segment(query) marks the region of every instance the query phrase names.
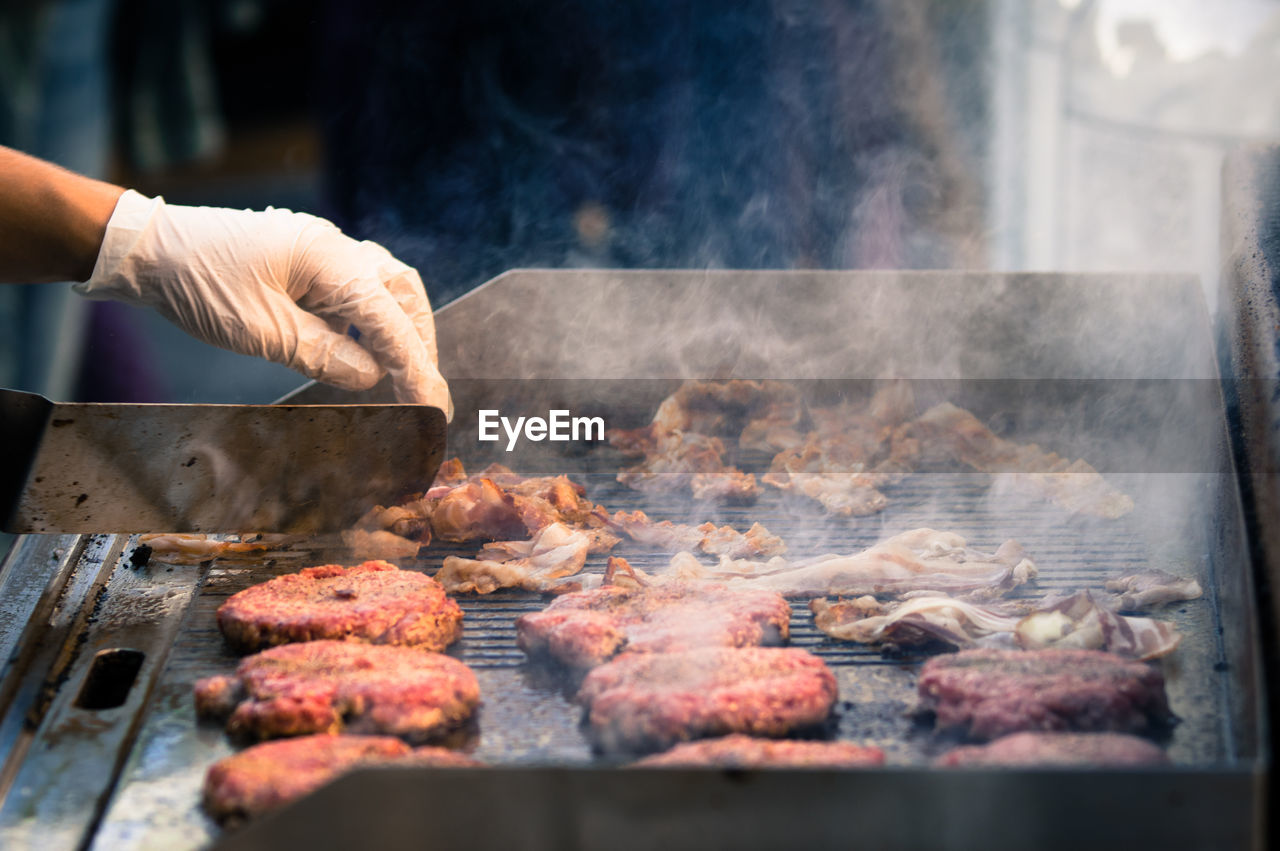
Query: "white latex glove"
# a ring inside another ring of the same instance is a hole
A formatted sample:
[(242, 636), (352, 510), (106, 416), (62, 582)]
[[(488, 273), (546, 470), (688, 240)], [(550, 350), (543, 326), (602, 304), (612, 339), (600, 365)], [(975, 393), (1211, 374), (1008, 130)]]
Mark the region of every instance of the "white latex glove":
[[(91, 278), (73, 287), (88, 298), (111, 299), (150, 307), (194, 337), (220, 347), (284, 364), (320, 381), (353, 391), (368, 388), (389, 372), (399, 401), (438, 406), (452, 419), (452, 406), (447, 386), (438, 369), (433, 314), (419, 275), (377, 243), (353, 241), (326, 219), (282, 209), (256, 211), (170, 205), (129, 190), (122, 195), (109, 222)], [(360, 331), (359, 343), (345, 333), (351, 325)]]

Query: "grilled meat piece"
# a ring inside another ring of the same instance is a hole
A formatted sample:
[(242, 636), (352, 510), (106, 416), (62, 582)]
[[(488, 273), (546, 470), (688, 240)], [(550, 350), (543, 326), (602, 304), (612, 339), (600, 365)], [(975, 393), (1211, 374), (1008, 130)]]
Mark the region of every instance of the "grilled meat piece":
[(468, 720), (479, 701), (479, 687), (472, 670), (451, 657), (414, 648), (325, 640), (283, 645), (243, 659), (232, 676), (217, 676), (198, 681), (195, 688), (196, 711), (203, 717), (228, 717), (227, 728), (232, 735), (259, 739), (337, 732), (396, 735), (416, 743), (436, 739)]
[(439, 767), (473, 767), (482, 764), (464, 755), (439, 747), (411, 748), (400, 739), (393, 737), (320, 734), (261, 743), (217, 761), (207, 770), (203, 790), (203, 806), (209, 814), (221, 823), (233, 823), (256, 816), (309, 794), (340, 775), (356, 768), (391, 764)]
[(782, 382), (734, 380), (730, 381), (688, 381), (661, 403), (650, 425), (629, 430), (612, 430), (606, 434), (611, 443), (628, 455), (644, 457), (638, 465), (620, 471), (618, 481), (644, 492), (668, 492), (690, 488), (695, 498), (735, 504), (754, 504), (761, 491), (753, 475), (724, 464), (725, 447), (721, 438), (737, 438), (745, 429), (754, 435), (767, 434), (779, 428), (791, 429), (799, 422), (802, 410), (797, 389)]
[[(506, 540), (522, 537), (529, 532), (513, 497), (491, 480), (483, 478), (450, 488), (430, 506), (428, 514), (435, 536), (441, 540), (458, 543), (479, 540)], [(425, 501), (430, 502), (432, 498), (430, 491)]]
[(139, 535), (139, 544), (148, 547), (158, 558), (170, 563), (183, 564), (197, 564), (214, 558), (229, 559), (239, 558), (264, 559), (270, 551), (284, 546), (297, 539), (293, 536), (256, 534), (245, 536), (229, 536), (240, 540), (228, 540), (221, 536), (213, 537), (201, 534), (160, 533)]
[(878, 488), (885, 484), (888, 478), (880, 474), (858, 473), (785, 473), (769, 472), (763, 478), (764, 482), (785, 491), (791, 491), (817, 501), (828, 513), (838, 516), (867, 516), (881, 512), (888, 504), (888, 499)]
[(614, 585), (559, 596), (544, 611), (523, 615), (516, 620), (517, 644), (531, 656), (547, 655), (575, 669), (597, 666), (620, 652), (645, 653), (666, 652), (704, 647), (736, 647), (781, 643), (789, 637), (790, 605), (779, 595), (769, 592), (750, 591), (736, 592), (716, 584), (703, 583), (691, 584), (674, 583), (653, 587), (625, 587)]
[(892, 441), (895, 429), (914, 412), (914, 397), (907, 381), (886, 383), (867, 404), (848, 402), (829, 408), (814, 408), (809, 413), (815, 428), (801, 438), (781, 447), (763, 480), (766, 484), (818, 501), (828, 513), (840, 516), (864, 516), (881, 512), (889, 501), (879, 489), (912, 469), (914, 456), (902, 450), (912, 448), (909, 443)]
[(938, 730), (957, 730), (976, 740), (988, 740), (1019, 731), (1056, 731), (1141, 733), (1162, 730), (1174, 720), (1165, 695), (1163, 676), (1157, 667), (1099, 651), (1053, 649), (1030, 651), (975, 649), (930, 659), (921, 670), (917, 686), (921, 709), (935, 712)]
[(868, 595), (851, 600), (831, 601), (823, 597), (810, 601), (816, 627), (826, 635), (841, 640), (896, 647), (913, 647), (939, 643), (959, 648), (975, 646), (992, 636), (1006, 635), (1011, 642), (1013, 632), (1024, 614), (1020, 606), (1004, 603), (982, 605), (945, 596), (922, 596), (896, 603), (883, 603)]
[(869, 437), (852, 430), (830, 435), (811, 433), (800, 446), (780, 452), (773, 460), (769, 471), (763, 478), (763, 482), (784, 491), (794, 492), (819, 502), (828, 513), (840, 516), (866, 516), (883, 510), (889, 501), (878, 489), (892, 480), (889, 474), (873, 472), (873, 453), (881, 441), (881, 437)]
[(327, 638), (410, 646), (439, 651), (460, 638), (463, 613), (438, 582), (421, 573), (399, 569), (385, 561), (371, 561), (349, 568), (333, 565), (306, 568), (297, 573), (283, 575), (233, 594), (217, 611), (217, 622), (226, 639), (239, 652), (245, 653), (276, 645)]
[(695, 474), (690, 481), (690, 488), (694, 499), (732, 505), (752, 505), (758, 501), (761, 491), (754, 474), (747, 473), (732, 467), (724, 467), (721, 471)]
[(455, 457), (443, 461), (432, 484), (432, 488), (441, 487), (448, 487), (460, 484), (467, 480), (467, 474), (460, 458)]
[(941, 766), (1019, 766), (1042, 765), (1080, 766), (1143, 766), (1169, 763), (1168, 757), (1160, 747), (1149, 740), (1132, 735), (1119, 733), (1022, 732), (1008, 735), (984, 745), (959, 747), (947, 752), (935, 762)]
[(779, 381), (734, 380), (720, 381), (689, 380), (660, 403), (651, 423), (641, 429), (615, 430), (608, 435), (614, 445), (631, 454), (649, 454), (653, 448), (655, 435), (673, 432), (691, 432), (714, 437), (737, 437), (745, 430), (755, 434), (797, 424), (802, 417), (803, 409), (798, 390), (790, 384)]
[(821, 659), (799, 648), (712, 648), (673, 653), (628, 653), (592, 670), (584, 679), (575, 700), (587, 708), (591, 737), (596, 746), (606, 751), (644, 752), (667, 748), (679, 742), (734, 733), (779, 737), (794, 731), (823, 724), (828, 718), (837, 696), (836, 679)]
[(1148, 660), (1172, 653), (1182, 638), (1172, 624), (1145, 618), (1121, 616), (1100, 604), (1089, 591), (1082, 591), (1049, 604), (1005, 603), (979, 604), (944, 596), (922, 596), (895, 603), (881, 603), (868, 596), (849, 601), (812, 600), (810, 604), (818, 628), (833, 638), (864, 643), (905, 647), (940, 642), (960, 649), (978, 646), (1035, 649), (1050, 647), (1104, 650), (1127, 658)]
[(1131, 659), (1149, 660), (1164, 656), (1176, 649), (1182, 636), (1171, 623), (1143, 617), (1122, 616), (1102, 605), (1086, 590), (1039, 608), (1019, 621), (1014, 632), (1018, 646), (1028, 650), (1049, 647), (1104, 650)]
[(367, 512), (355, 525), (354, 530), (373, 531), (386, 531), (400, 537), (416, 541), (422, 545), (430, 542), (431, 530), (428, 520), (411, 504), (387, 507), (377, 506)]
[(786, 551), (785, 543), (759, 523), (755, 523), (744, 534), (728, 526), (717, 527), (710, 522), (697, 526), (673, 523), (669, 521), (654, 522), (641, 510), (630, 512), (617, 511), (610, 520), (612, 526), (644, 546), (672, 552), (697, 549), (713, 555), (724, 555), (732, 558), (763, 557), (778, 555)]
[(1104, 584), (1105, 589), (1113, 595), (1111, 601), (1115, 608), (1122, 611), (1141, 611), (1174, 602), (1181, 602), (1199, 598), (1204, 591), (1196, 579), (1176, 576), (1163, 570), (1154, 570), (1108, 580)]
[(699, 499), (718, 499), (737, 504), (750, 504), (757, 501), (760, 491), (754, 476), (726, 465), (723, 460), (725, 448), (720, 439), (696, 433), (674, 431), (658, 434), (653, 441), (653, 450), (637, 465), (622, 469), (617, 476), (618, 481), (636, 490), (648, 493), (667, 493), (690, 488)]
[(634, 767), (715, 767), (735, 769), (778, 768), (845, 768), (882, 765), (885, 759), (883, 751), (878, 748), (845, 742), (765, 739), (739, 734), (719, 738), (681, 744), (667, 751), (644, 758), (634, 763)]
[(478, 474), (468, 476), (461, 462), (456, 457), (444, 463), (430, 491), (391, 508), (375, 506), (353, 528), (342, 535), (347, 545), (361, 552), (394, 554), (385, 557), (402, 557), (415, 554), (414, 544), (425, 545), (434, 537), (453, 542), (523, 539), (554, 523), (564, 523), (588, 533), (592, 553), (606, 552), (621, 540), (608, 529), (608, 514), (584, 497), (585, 489), (564, 476), (525, 477), (500, 464), (491, 464)]
[(423, 544), (386, 530), (369, 530), (354, 528), (342, 531), (341, 536), (344, 545), (349, 548), (353, 559), (366, 560), (389, 560), (413, 558), (417, 556)]
[(998, 437), (970, 412), (949, 403), (941, 403), (931, 408), (909, 425), (908, 432), (921, 443), (924, 453), (949, 457), (982, 472), (1010, 475), (1016, 485), (1038, 494), (1073, 512), (1112, 519), (1126, 515), (1134, 508), (1133, 499), (1111, 486), (1098, 471), (1082, 459), (1071, 462), (1034, 444), (1020, 444)]
[(447, 556), (435, 577), (449, 592), (488, 594), (500, 588), (517, 587), (527, 591), (544, 592), (553, 589), (555, 580), (578, 573), (584, 567), (590, 544), (589, 536), (558, 522), (540, 529), (531, 540), (492, 543), (483, 547), (478, 560)]
[(995, 597), (1036, 577), (1037, 569), (1016, 541), (1007, 541), (991, 554), (968, 547), (963, 536), (922, 527), (897, 535), (856, 554), (846, 555), (826, 555), (791, 564), (778, 557), (764, 563), (722, 558), (720, 565), (709, 569), (685, 552), (672, 557), (670, 574), (687, 579), (697, 578), (728, 582), (730, 588), (772, 590), (789, 597), (810, 597), (827, 595), (858, 596), (869, 594), (901, 594), (925, 590)]

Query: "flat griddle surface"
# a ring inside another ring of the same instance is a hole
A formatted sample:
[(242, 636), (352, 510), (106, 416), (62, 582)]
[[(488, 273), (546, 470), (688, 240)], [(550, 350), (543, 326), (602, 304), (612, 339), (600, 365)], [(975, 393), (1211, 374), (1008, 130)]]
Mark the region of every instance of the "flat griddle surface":
[[(1208, 555), (1183, 518), (1161, 516), (1156, 495), (1178, 488), (1200, 493), (1222, 484), (1213, 475), (1132, 475), (1115, 480), (1139, 499), (1135, 513), (1116, 521), (1071, 516), (1052, 504), (993, 487), (991, 478), (981, 474), (917, 474), (884, 489), (891, 505), (881, 515), (848, 519), (825, 518), (815, 503), (794, 500), (769, 487), (757, 506), (738, 508), (688, 503), (634, 492), (601, 473), (575, 473), (571, 460), (564, 471), (587, 487), (587, 496), (612, 511), (642, 508), (655, 520), (728, 523), (743, 530), (757, 520), (785, 539), (792, 557), (861, 550), (892, 534), (921, 526), (959, 532), (976, 548), (992, 551), (1008, 538), (1017, 539), (1039, 566), (1039, 578), (1011, 596), (1036, 598), (1048, 592), (1101, 587), (1104, 579), (1151, 568), (1197, 577), (1207, 590), (1202, 599), (1168, 607), (1158, 615), (1173, 621), (1185, 637), (1181, 646), (1164, 664), (1172, 709), (1181, 719), (1166, 745), (1176, 764), (1203, 767), (1231, 764), (1235, 757), (1225, 696), (1234, 683), (1223, 659)], [(191, 696), (195, 679), (232, 670), (237, 661), (218, 633), (213, 614), (228, 595), (271, 577), (329, 560), (317, 551), (270, 562), (220, 562), (175, 570), (204, 570), (203, 585), (176, 640), (118, 790), (97, 837), (98, 847), (193, 847), (209, 843), (220, 831), (199, 809), (200, 785), (211, 762), (236, 750), (218, 725), (195, 720)], [(524, 592), (459, 597), (465, 613), (463, 640), (448, 651), (475, 669), (484, 696), (477, 729), (453, 742), (479, 760), (498, 765), (576, 766), (616, 764), (615, 759), (592, 753), (583, 730), (571, 679), (555, 665), (529, 662), (515, 644), (514, 619), (523, 613), (543, 609), (548, 599)], [(811, 650), (833, 667), (841, 695), (827, 736), (883, 747), (890, 765), (922, 767), (953, 744), (913, 716), (916, 672), (925, 655), (889, 656), (865, 646), (828, 639), (815, 628), (805, 600), (793, 602), (791, 645)], [(402, 566), (434, 573), (446, 555), (473, 556), (479, 547), (436, 544)], [(625, 540), (613, 551), (644, 570), (660, 569), (670, 558)], [(613, 450), (603, 449), (577, 465), (598, 470), (626, 464)], [(602, 572), (606, 556), (591, 556), (587, 571)]]

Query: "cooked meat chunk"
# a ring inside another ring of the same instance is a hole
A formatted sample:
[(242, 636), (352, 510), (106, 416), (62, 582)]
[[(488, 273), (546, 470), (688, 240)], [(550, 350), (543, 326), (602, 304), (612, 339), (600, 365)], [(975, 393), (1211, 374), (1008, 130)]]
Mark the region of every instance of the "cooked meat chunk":
[(596, 746), (606, 751), (643, 752), (667, 748), (679, 742), (734, 733), (779, 737), (800, 729), (820, 725), (828, 719), (838, 693), (834, 676), (820, 658), (797, 648), (704, 648), (677, 653), (628, 653), (592, 670), (584, 679), (575, 700), (587, 708), (590, 733)]
[(772, 590), (789, 597), (833, 595), (902, 594), (925, 590), (984, 597), (997, 596), (1034, 578), (1038, 570), (1015, 540), (1006, 541), (992, 554), (968, 547), (964, 538), (956, 534), (921, 527), (896, 535), (861, 552), (848, 555), (831, 554), (792, 563), (776, 557), (764, 563), (722, 558), (718, 567), (705, 567), (685, 552), (673, 557), (669, 573), (688, 579), (701, 578), (727, 582), (732, 589)]
[(467, 480), (467, 474), (460, 458), (455, 457), (443, 461), (432, 484), (432, 488), (454, 486)]
[(658, 434), (653, 441), (653, 450), (637, 465), (623, 469), (617, 476), (618, 481), (636, 490), (648, 493), (668, 493), (680, 490), (692, 490), (698, 499), (719, 499), (737, 504), (754, 503), (760, 494), (754, 476), (726, 465), (723, 460), (725, 448), (720, 439), (692, 432), (675, 431)]
[(479, 686), (472, 671), (452, 657), (413, 648), (323, 640), (283, 645), (243, 659), (232, 676), (216, 676), (196, 682), (195, 694), (197, 714), (207, 717), (228, 717), (227, 730), (234, 736), (260, 739), (337, 732), (396, 735), (418, 743), (438, 738), (468, 720), (479, 701)]
[(646, 757), (634, 763), (634, 767), (694, 767), (701, 766), (742, 769), (769, 768), (844, 768), (883, 765), (885, 756), (879, 748), (846, 742), (766, 739), (739, 734), (719, 738), (681, 744), (665, 752)]
[(528, 529), (517, 507), (515, 499), (490, 479), (484, 478), (475, 481), (470, 481), (450, 488), (428, 509), (431, 525), (436, 537), (441, 540), (460, 543), (478, 540), (504, 540), (518, 538), (528, 534)]
[(765, 557), (778, 555), (786, 551), (785, 543), (759, 523), (754, 523), (745, 534), (727, 526), (716, 527), (710, 522), (695, 526), (673, 523), (669, 521), (654, 522), (639, 509), (630, 513), (617, 511), (610, 520), (611, 524), (633, 540), (645, 546), (672, 552), (697, 549), (713, 555), (724, 555), (732, 558)]
[(866, 413), (874, 422), (887, 426), (895, 426), (911, 419), (916, 414), (916, 401), (911, 381), (904, 379), (894, 379), (885, 382), (878, 387), (868, 403)]
[(353, 558), (362, 560), (411, 558), (417, 556), (421, 548), (429, 544), (432, 537), (429, 514), (420, 500), (415, 499), (404, 504), (387, 507), (376, 505), (362, 516), (351, 529), (344, 530), (341, 534), (344, 545), (351, 549)]
[(1031, 650), (1049, 647), (1104, 650), (1131, 659), (1149, 660), (1168, 655), (1180, 644), (1182, 636), (1171, 623), (1144, 617), (1122, 616), (1098, 603), (1090, 591), (1082, 591), (1049, 604), (1042, 603), (1036, 610), (1019, 621), (1014, 632), (1019, 647)]
[(1161, 748), (1149, 740), (1132, 735), (1119, 733), (1022, 732), (1008, 735), (984, 745), (956, 747), (938, 759), (937, 764), (943, 766), (1025, 766), (1029, 765), (1128, 766), (1161, 764), (1169, 762), (1167, 756)]
[(1005, 602), (983, 605), (946, 596), (928, 595), (897, 602), (882, 603), (869, 595), (850, 600), (813, 599), (810, 603), (816, 626), (826, 635), (841, 640), (902, 648), (939, 643), (959, 648), (971, 647), (993, 636), (1005, 635), (1011, 642), (1013, 632), (1024, 615), (1019, 606)]
[(1134, 508), (1133, 499), (1111, 486), (1098, 471), (1082, 459), (1072, 462), (1034, 444), (1020, 444), (998, 437), (971, 413), (950, 403), (941, 403), (931, 408), (909, 425), (908, 432), (919, 441), (925, 455), (950, 457), (979, 471), (995, 474), (1009, 474), (1017, 485), (1048, 499), (1072, 512), (1114, 519), (1129, 513)]
[(617, 480), (635, 489), (647, 492), (668, 492), (690, 488), (695, 498), (734, 504), (754, 504), (761, 491), (753, 475), (724, 464), (725, 446), (721, 438), (736, 438), (746, 427), (752, 434), (767, 433), (776, 428), (792, 428), (801, 416), (798, 391), (782, 382), (737, 380), (731, 381), (688, 381), (661, 403), (651, 423), (643, 428), (607, 432), (610, 442), (628, 455), (642, 456), (642, 462), (619, 472)]
[(647, 454), (652, 448), (653, 435), (676, 431), (697, 433), (715, 437), (737, 437), (745, 431), (755, 434), (766, 433), (772, 429), (795, 425), (802, 418), (802, 407), (798, 390), (788, 383), (770, 380), (762, 381), (737, 379), (724, 381), (687, 380), (660, 404), (650, 424), (640, 429), (612, 431), (609, 436), (610, 440), (621, 449), (637, 454)]
[(201, 534), (160, 533), (139, 535), (139, 544), (147, 546), (158, 558), (170, 563), (195, 564), (215, 558), (251, 558), (257, 560), (263, 559), (269, 551), (283, 546), (291, 542), (291, 537), (284, 535), (255, 535), (230, 537), (244, 537), (248, 540), (228, 540), (221, 536), (213, 537)]
[(1161, 570), (1154, 570), (1105, 581), (1104, 587), (1112, 595), (1112, 602), (1115, 608), (1122, 611), (1140, 611), (1161, 606), (1173, 602), (1181, 602), (1199, 598), (1204, 591), (1196, 579), (1177, 576)]
[[(608, 514), (584, 497), (585, 489), (565, 476), (525, 477), (500, 464), (491, 464), (478, 474), (469, 477), (456, 457), (445, 464), (429, 492), (393, 508), (374, 507), (353, 529), (343, 535), (349, 546), (373, 544), (390, 547), (398, 544), (385, 536), (392, 534), (403, 538), (396, 551), (406, 549), (411, 540), (426, 545), (433, 536), (452, 543), (524, 539), (555, 523), (563, 523), (587, 533), (592, 553), (606, 552), (621, 540), (608, 529)], [(370, 539), (372, 532), (382, 536), (380, 540)]]
[(725, 467), (719, 471), (698, 473), (693, 476), (690, 482), (691, 493), (696, 500), (712, 501), (728, 505), (752, 505), (758, 501), (761, 491), (755, 476), (732, 467)]
[(865, 516), (882, 511), (889, 501), (878, 489), (893, 479), (890, 475), (873, 471), (872, 462), (876, 450), (887, 435), (872, 434), (855, 430), (833, 434), (811, 433), (801, 445), (782, 451), (774, 458), (769, 471), (763, 478), (764, 482), (785, 491), (794, 492), (819, 502), (828, 513), (839, 516)]
[(356, 768), (390, 764), (441, 767), (470, 767), (482, 764), (462, 754), (439, 747), (411, 748), (400, 739), (393, 737), (320, 734), (261, 743), (216, 762), (207, 770), (203, 791), (203, 806), (219, 822), (237, 822), (277, 808), (314, 791), (340, 775)]
[(355, 525), (354, 530), (369, 531), (385, 531), (400, 537), (413, 540), (421, 544), (430, 543), (431, 530), (428, 520), (417, 511), (415, 505), (411, 502), (407, 504), (388, 507), (378, 505), (368, 511)]
[(435, 577), (449, 592), (486, 594), (501, 588), (516, 587), (529, 591), (542, 592), (552, 590), (554, 581), (577, 573), (583, 568), (590, 545), (588, 535), (557, 522), (543, 528), (529, 541), (502, 542), (486, 545), (477, 560), (447, 556)]
[(781, 596), (770, 592), (735, 592), (713, 583), (688, 584), (675, 583), (652, 587), (609, 586), (562, 595), (541, 612), (523, 615), (516, 620), (517, 644), (531, 656), (546, 655), (577, 669), (599, 665), (619, 652), (652, 653), (707, 647), (742, 647), (784, 641), (789, 635), (790, 606)]
[(856, 473), (776, 473), (770, 472), (763, 477), (764, 482), (785, 491), (792, 491), (816, 501), (829, 513), (836, 516), (859, 517), (880, 513), (888, 504), (888, 499), (879, 489), (885, 482), (885, 477), (880, 474)]
[(1163, 676), (1158, 668), (1142, 662), (1130, 661), (1102, 651), (1053, 649), (1029, 651), (975, 649), (930, 659), (922, 668), (918, 682), (920, 707), (935, 712), (938, 730), (955, 729), (977, 740), (988, 740), (1019, 731), (1056, 731), (1141, 733), (1164, 728), (1173, 720), (1166, 698)]
[(280, 576), (232, 595), (217, 611), (217, 623), (231, 645), (239, 652), (249, 652), (281, 644), (327, 638), (418, 647), (429, 650), (441, 650), (461, 637), (463, 613), (438, 582), (419, 572), (402, 570), (384, 561), (371, 561), (349, 568), (333, 565), (306, 568), (297, 573)]
[(370, 560), (403, 559), (417, 557), (423, 544), (386, 530), (368, 530), (355, 528), (342, 531), (341, 536), (344, 545), (349, 548), (353, 559)]
[(1172, 624), (1147, 618), (1122, 616), (1099, 604), (1088, 590), (1047, 603), (1035, 604), (1006, 602), (981, 604), (937, 595), (915, 597), (901, 602), (881, 603), (868, 596), (846, 601), (813, 600), (810, 605), (817, 627), (829, 636), (843, 640), (902, 647), (938, 642), (960, 648), (979, 646), (1036, 649), (1050, 647), (1103, 650), (1132, 659), (1152, 659), (1172, 653), (1182, 638)]
[(888, 382), (875, 393), (869, 403), (847, 402), (828, 408), (814, 408), (809, 412), (815, 429), (798, 439), (778, 443), (780, 449), (763, 480), (767, 484), (817, 501), (828, 513), (839, 516), (864, 516), (881, 512), (889, 501), (879, 489), (912, 469), (913, 456), (904, 455), (903, 450), (912, 448), (909, 444), (893, 441), (894, 429), (914, 412), (914, 397), (907, 381)]

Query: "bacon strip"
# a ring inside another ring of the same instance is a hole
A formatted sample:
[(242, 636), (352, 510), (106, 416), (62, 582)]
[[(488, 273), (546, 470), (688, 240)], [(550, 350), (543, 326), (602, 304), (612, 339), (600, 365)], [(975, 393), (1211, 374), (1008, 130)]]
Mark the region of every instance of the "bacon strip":
[(1072, 462), (1034, 444), (1020, 444), (998, 437), (971, 413), (950, 403), (940, 403), (910, 424), (909, 430), (921, 443), (925, 452), (942, 453), (981, 472), (1006, 475), (1018, 486), (1036, 493), (1073, 512), (1114, 519), (1129, 513), (1135, 507), (1132, 499), (1109, 484), (1098, 471), (1082, 459)]
[(717, 567), (706, 567), (689, 553), (677, 553), (663, 579), (702, 579), (727, 582), (733, 587), (768, 589), (789, 597), (812, 597), (828, 595), (859, 596), (870, 594), (897, 595), (921, 591), (934, 591), (983, 597), (996, 597), (1034, 578), (1038, 569), (1016, 541), (1008, 540), (991, 554), (968, 548), (963, 537), (922, 527), (896, 536), (852, 555), (827, 555), (791, 564), (778, 556), (766, 562), (722, 558)]
[(452, 556), (446, 557), (435, 577), (450, 593), (469, 593), (488, 594), (500, 588), (520, 588), (527, 591), (544, 592), (554, 588), (554, 581), (578, 573), (584, 566), (590, 543), (589, 536), (562, 523), (554, 523), (543, 528), (530, 541), (510, 541), (488, 544), (482, 549), (480, 559), (466, 559)]
[(1172, 624), (1147, 618), (1122, 616), (1102, 605), (1088, 590), (1084, 590), (1042, 608), (1020, 604), (980, 604), (944, 596), (925, 596), (886, 605), (870, 597), (832, 602), (823, 598), (810, 601), (817, 628), (831, 637), (854, 642), (905, 647), (925, 645), (936, 640), (959, 649), (988, 646), (1029, 649), (1058, 648), (1104, 650), (1128, 658), (1143, 660), (1158, 658), (1173, 652), (1182, 638)]
[(1174, 602), (1180, 602), (1199, 598), (1204, 591), (1196, 579), (1176, 576), (1162, 570), (1154, 570), (1105, 581), (1104, 588), (1113, 595), (1111, 602), (1116, 609), (1123, 611), (1140, 611)]
[(770, 533), (763, 525), (755, 522), (745, 534), (727, 526), (716, 527), (709, 522), (696, 526), (674, 523), (670, 521), (654, 522), (641, 510), (631, 512), (616, 512), (610, 520), (611, 525), (642, 545), (671, 552), (697, 549), (709, 554), (726, 556), (734, 558), (775, 556), (785, 552), (786, 546), (782, 539)]

